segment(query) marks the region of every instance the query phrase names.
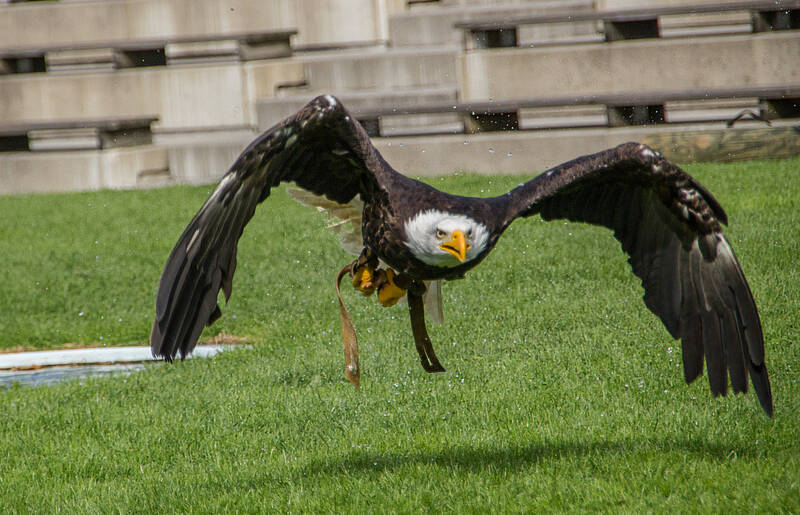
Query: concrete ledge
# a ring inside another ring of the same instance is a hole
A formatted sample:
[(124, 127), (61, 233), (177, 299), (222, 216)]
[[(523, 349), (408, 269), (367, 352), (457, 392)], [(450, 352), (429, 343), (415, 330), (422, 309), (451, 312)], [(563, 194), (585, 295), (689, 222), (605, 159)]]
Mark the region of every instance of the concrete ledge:
[(298, 34), (293, 41), (293, 48), (306, 49), (335, 48), (345, 46), (385, 45), (388, 39), (387, 17), (389, 13), (402, 9), (402, 5), (395, 0), (289, 0), (297, 23)]
[(354, 90), (386, 90), (398, 88), (457, 87), (456, 67), (458, 51), (454, 49), (416, 50), (403, 49), (377, 52), (339, 52), (322, 56), (309, 56), (304, 58), (306, 77), (309, 91), (324, 93)]
[(254, 2), (249, 0), (108, 0), (101, 2), (42, 2), (4, 7), (0, 22), (0, 48), (11, 49), (41, 48), (59, 46), (70, 47), (92, 45), (106, 45), (110, 40), (119, 42), (147, 39), (171, 39), (211, 35), (221, 35), (248, 32), (295, 29), (294, 0), (275, 0)]
[(744, 36), (727, 36), (657, 40), (644, 40), (619, 43), (580, 45), (540, 49), (515, 48), (474, 51), (459, 56), (462, 101), (559, 96), (568, 91), (573, 95), (640, 93), (669, 90), (758, 86), (800, 83), (800, 67), (789, 64), (800, 62), (800, 30)]
[[(390, 114), (393, 106), (428, 105), (446, 103), (450, 105), (457, 103), (457, 92), (455, 87), (425, 87), (420, 88), (358, 91), (344, 91), (337, 96), (352, 114), (361, 120), (369, 119), (376, 120), (381, 116)], [(257, 101), (257, 116), (259, 129), (265, 130), (286, 117), (294, 113), (312, 99), (315, 95), (311, 93), (305, 93), (301, 95), (261, 99)], [(420, 113), (424, 116), (411, 117), (410, 124), (423, 126), (430, 125), (425, 121), (427, 113)], [(437, 112), (433, 118), (439, 118)], [(400, 122), (401, 126), (405, 126), (405, 122)]]
[(175, 67), (146, 68), (123, 70), (112, 73), (99, 72), (60, 74), (33, 74), (0, 77), (0, 119), (6, 124), (31, 120), (45, 120), (52, 122), (91, 118), (132, 118), (157, 114), (160, 120), (154, 126), (163, 128), (229, 125), (242, 125), (250, 123), (250, 110), (246, 95), (243, 66), (240, 62), (187, 68)]
[(756, 126), (729, 129), (722, 126), (660, 126), (533, 131), (498, 132), (466, 135), (449, 135), (397, 138), (377, 138), (373, 141), (386, 160), (399, 171), (412, 176), (450, 175), (455, 171), (485, 174), (517, 174), (533, 176), (546, 169), (579, 156), (597, 152), (631, 140), (651, 144), (668, 158), (677, 162), (781, 158), (800, 155), (800, 133), (788, 121), (784, 124), (773, 128)]
[[(558, 12), (566, 12), (575, 13), (593, 10), (592, 0), (562, 0), (493, 5), (441, 8), (435, 7), (395, 14), (390, 17), (389, 24), (392, 46), (397, 47), (443, 46), (462, 47), (463, 38), (462, 31), (454, 26), (455, 23), (468, 20), (486, 18), (499, 19), (523, 16), (530, 16)], [(521, 43), (539, 42), (557, 37), (564, 37), (552, 31), (533, 31), (520, 38)], [(559, 29), (576, 30), (582, 33), (588, 28), (593, 31), (593, 25), (582, 24), (576, 29), (569, 27), (559, 27)]]
[(11, 152), (0, 154), (0, 194), (14, 194), (96, 190), (104, 188), (127, 188), (171, 184), (172, 180), (169, 171), (168, 153), (165, 149), (149, 145), (137, 147), (126, 147), (98, 150), (83, 150), (55, 152)]

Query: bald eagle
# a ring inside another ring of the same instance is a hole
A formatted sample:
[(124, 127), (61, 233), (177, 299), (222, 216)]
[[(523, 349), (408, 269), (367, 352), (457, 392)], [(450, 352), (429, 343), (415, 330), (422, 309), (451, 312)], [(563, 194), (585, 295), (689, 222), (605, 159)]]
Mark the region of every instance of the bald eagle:
[[(436, 281), (460, 279), (487, 256), (507, 227), (518, 218), (539, 214), (544, 220), (564, 219), (609, 227), (627, 254), (634, 273), (642, 280), (645, 305), (660, 318), (673, 338), (681, 340), (685, 379), (689, 383), (702, 374), (705, 361), (712, 394), (727, 395), (729, 378), (734, 393), (747, 392), (749, 375), (763, 410), (772, 417), (772, 397), (764, 355), (764, 343), (758, 311), (744, 274), (721, 228), (728, 218), (714, 197), (692, 177), (648, 147), (633, 142), (564, 163), (495, 198), (475, 198), (451, 195), (396, 172), (381, 156), (361, 126), (332, 95), (317, 97), (296, 113), (257, 137), (241, 154), (184, 231), (166, 262), (158, 287), (155, 318), (150, 339), (153, 354), (169, 360), (192, 351), (204, 327), (213, 323), (221, 314), (217, 301), (220, 288), (228, 300), (231, 294), (238, 240), (257, 206), (269, 196), (272, 187), (288, 181), (339, 206), (360, 199), (361, 255), (338, 274), (336, 285), (349, 273), (354, 286), (366, 294), (376, 291), (382, 305), (392, 305), (403, 296), (407, 298), (415, 344), (423, 367), (430, 372), (444, 372), (425, 329), (423, 295)], [(357, 386), (360, 372), (354, 328), (339, 295), (347, 378)]]

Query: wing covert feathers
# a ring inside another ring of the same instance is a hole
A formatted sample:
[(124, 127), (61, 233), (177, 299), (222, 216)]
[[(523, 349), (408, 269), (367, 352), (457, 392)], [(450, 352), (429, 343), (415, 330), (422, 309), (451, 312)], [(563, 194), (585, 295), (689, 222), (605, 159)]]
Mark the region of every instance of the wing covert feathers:
[(329, 200), (322, 196), (316, 195), (305, 190), (294, 188), (287, 188), (287, 192), (292, 199), (306, 206), (314, 207), (320, 212), (324, 212), (334, 221), (327, 226), (339, 237), (340, 244), (344, 250), (353, 255), (358, 256), (363, 249), (362, 224), (363, 202), (359, 196), (354, 197), (349, 203), (343, 204)]
[(150, 341), (153, 354), (171, 360), (179, 353), (183, 357), (193, 349), (204, 327), (212, 323), (221, 315), (217, 300), (220, 289), (228, 300), (231, 294), (238, 240), (259, 203), (268, 197), (271, 188), (282, 182), (294, 182), (303, 188), (337, 203), (347, 203), (357, 196), (368, 198), (381, 188), (381, 178), (394, 172), (382, 159), (357, 121), (330, 95), (315, 99), (297, 113), (260, 135), (241, 154), (182, 234), (167, 261), (159, 283), (156, 301), (156, 316), (151, 333)]
[(630, 143), (596, 154), (576, 159), (548, 171), (509, 193), (509, 219), (539, 213), (545, 220), (566, 219), (610, 227), (628, 255), (631, 267), (643, 284), (645, 305), (661, 319), (672, 336), (681, 340), (685, 378), (690, 383), (702, 373), (704, 359), (713, 395), (727, 395), (729, 381), (734, 393), (747, 392), (749, 375), (763, 409), (771, 417), (773, 411), (771, 390), (764, 360), (764, 343), (761, 324), (755, 302), (739, 263), (721, 228), (728, 220), (720, 205), (707, 190), (682, 170), (645, 146)]

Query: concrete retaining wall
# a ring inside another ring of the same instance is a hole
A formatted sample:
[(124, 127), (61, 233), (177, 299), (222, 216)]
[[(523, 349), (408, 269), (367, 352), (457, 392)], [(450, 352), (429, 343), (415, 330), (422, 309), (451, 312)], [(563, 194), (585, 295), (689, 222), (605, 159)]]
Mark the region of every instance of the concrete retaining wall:
[[(766, 157), (783, 158), (800, 154), (800, 135), (786, 122), (770, 129), (752, 123), (741, 128), (727, 129), (722, 126), (662, 126), (507, 132), (410, 137), (376, 138), (373, 142), (389, 163), (399, 171), (412, 176), (450, 175), (459, 171), (483, 174), (516, 174), (531, 177), (548, 168), (582, 155), (599, 151), (629, 141), (647, 142), (675, 161), (758, 159)], [(0, 194), (94, 190), (102, 188), (124, 188), (181, 183), (200, 184), (217, 182), (255, 135), (243, 135), (223, 142), (207, 139), (202, 142), (169, 147), (156, 145), (102, 150), (47, 153), (0, 153)]]
[[(104, 188), (130, 188), (152, 184), (150, 178), (154, 175), (165, 176), (169, 166), (168, 154), (165, 149), (152, 146), (142, 146), (99, 150), (63, 152), (25, 152), (0, 154), (0, 194), (8, 194), (96, 190)], [(161, 184), (172, 181), (166, 180), (156, 184)]]

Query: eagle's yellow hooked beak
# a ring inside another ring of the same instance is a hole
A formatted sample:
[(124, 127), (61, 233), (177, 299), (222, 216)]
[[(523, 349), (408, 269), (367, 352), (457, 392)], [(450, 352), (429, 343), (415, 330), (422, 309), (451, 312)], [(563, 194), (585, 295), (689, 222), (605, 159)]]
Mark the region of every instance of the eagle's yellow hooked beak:
[(450, 241), (440, 244), (440, 248), (450, 253), (461, 262), (464, 262), (466, 255), (466, 251), (471, 248), (471, 245), (467, 243), (466, 237), (463, 231), (459, 230), (455, 230), (452, 234), (452, 238)]

